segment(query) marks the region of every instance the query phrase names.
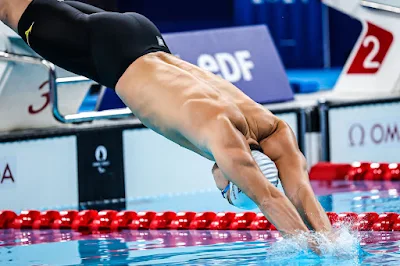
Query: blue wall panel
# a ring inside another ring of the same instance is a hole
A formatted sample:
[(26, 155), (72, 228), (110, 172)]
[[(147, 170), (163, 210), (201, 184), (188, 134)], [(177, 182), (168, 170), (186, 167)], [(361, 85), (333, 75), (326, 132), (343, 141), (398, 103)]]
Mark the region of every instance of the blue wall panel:
[(291, 68), (301, 67), (302, 68), (314, 68), (323, 66), (322, 19), (321, 1), (317, 0), (279, 0), (251, 1), (235, 0), (235, 10), (234, 19), (236, 25), (266, 24), (269, 28), (286, 67)]
[(344, 65), (352, 50), (357, 40), (360, 35), (362, 30), (362, 26), (360, 21), (354, 19), (347, 15), (330, 8), (329, 11), (329, 16), (330, 20), (329, 22), (330, 44), (331, 66), (334, 67), (339, 67)]
[[(144, 14), (152, 20), (160, 29), (163, 33), (246, 25), (266, 24), (269, 28), (277, 48), (286, 68), (319, 68), (324, 66), (322, 7), (321, 0), (205, 0), (199, 1), (177, 0), (117, 0), (117, 8), (121, 11), (132, 11)], [(360, 27), (359, 23), (336, 11), (329, 9), (329, 14), (331, 58), (332, 66), (343, 66), (360, 32)]]

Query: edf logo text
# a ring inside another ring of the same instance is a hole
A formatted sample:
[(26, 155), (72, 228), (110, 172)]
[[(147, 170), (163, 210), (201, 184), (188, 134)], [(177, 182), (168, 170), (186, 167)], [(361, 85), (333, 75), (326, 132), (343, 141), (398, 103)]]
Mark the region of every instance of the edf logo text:
[(217, 53), (213, 55), (205, 54), (200, 55), (198, 59), (197, 64), (200, 68), (207, 70), (213, 73), (222, 77), (228, 81), (232, 83), (238, 82), (239, 80), (251, 81), (253, 78), (251, 70), (255, 67), (253, 62), (251, 60), (251, 56), (250, 52), (246, 50), (237, 51), (233, 54), (227, 53)]

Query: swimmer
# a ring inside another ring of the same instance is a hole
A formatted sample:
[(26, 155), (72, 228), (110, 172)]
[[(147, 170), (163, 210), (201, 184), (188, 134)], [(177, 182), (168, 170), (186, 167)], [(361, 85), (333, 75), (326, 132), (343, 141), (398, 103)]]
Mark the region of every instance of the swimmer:
[[(310, 230), (321, 232), (331, 232), (331, 227), (328, 217), (316, 198), (309, 182), (306, 160), (300, 151), (294, 135), (289, 126), (263, 107), (253, 101), (240, 90), (227, 81), (213, 74), (172, 55), (161, 34), (154, 24), (142, 15), (135, 13), (118, 13), (108, 12), (79, 2), (50, 0), (0, 0), (0, 19), (19, 34), (32, 49), (49, 61), (76, 74), (85, 76), (109, 88), (113, 88), (133, 113), (144, 125), (179, 145), (215, 162), (212, 172), (218, 188), (225, 193), (234, 185), (246, 194), (283, 235), (292, 235)], [(263, 174), (250, 147), (263, 153), (274, 162), (279, 171), (279, 175), (285, 194), (281, 193)]]

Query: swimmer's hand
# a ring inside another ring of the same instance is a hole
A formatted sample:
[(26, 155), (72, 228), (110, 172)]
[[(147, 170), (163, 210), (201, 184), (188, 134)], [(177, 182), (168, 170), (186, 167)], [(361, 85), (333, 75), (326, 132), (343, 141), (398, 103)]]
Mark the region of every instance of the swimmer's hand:
[(307, 237), (309, 247), (312, 251), (318, 255), (322, 255), (321, 245), (322, 241), (325, 245), (326, 246), (328, 242), (329, 244), (330, 245), (338, 245), (337, 241), (338, 235), (337, 235), (333, 232), (322, 232), (318, 233), (314, 232), (311, 232)]

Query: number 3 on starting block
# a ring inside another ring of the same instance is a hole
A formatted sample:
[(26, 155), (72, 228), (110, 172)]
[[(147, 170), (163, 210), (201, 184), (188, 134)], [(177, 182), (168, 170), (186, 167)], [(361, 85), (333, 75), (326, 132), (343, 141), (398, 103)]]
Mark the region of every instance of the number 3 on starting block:
[(350, 67), (349, 66), (348, 74), (374, 74), (378, 72), (393, 42), (394, 37), (392, 33), (369, 22), (367, 24), (368, 26), (366, 34), (361, 42), (358, 50)]

